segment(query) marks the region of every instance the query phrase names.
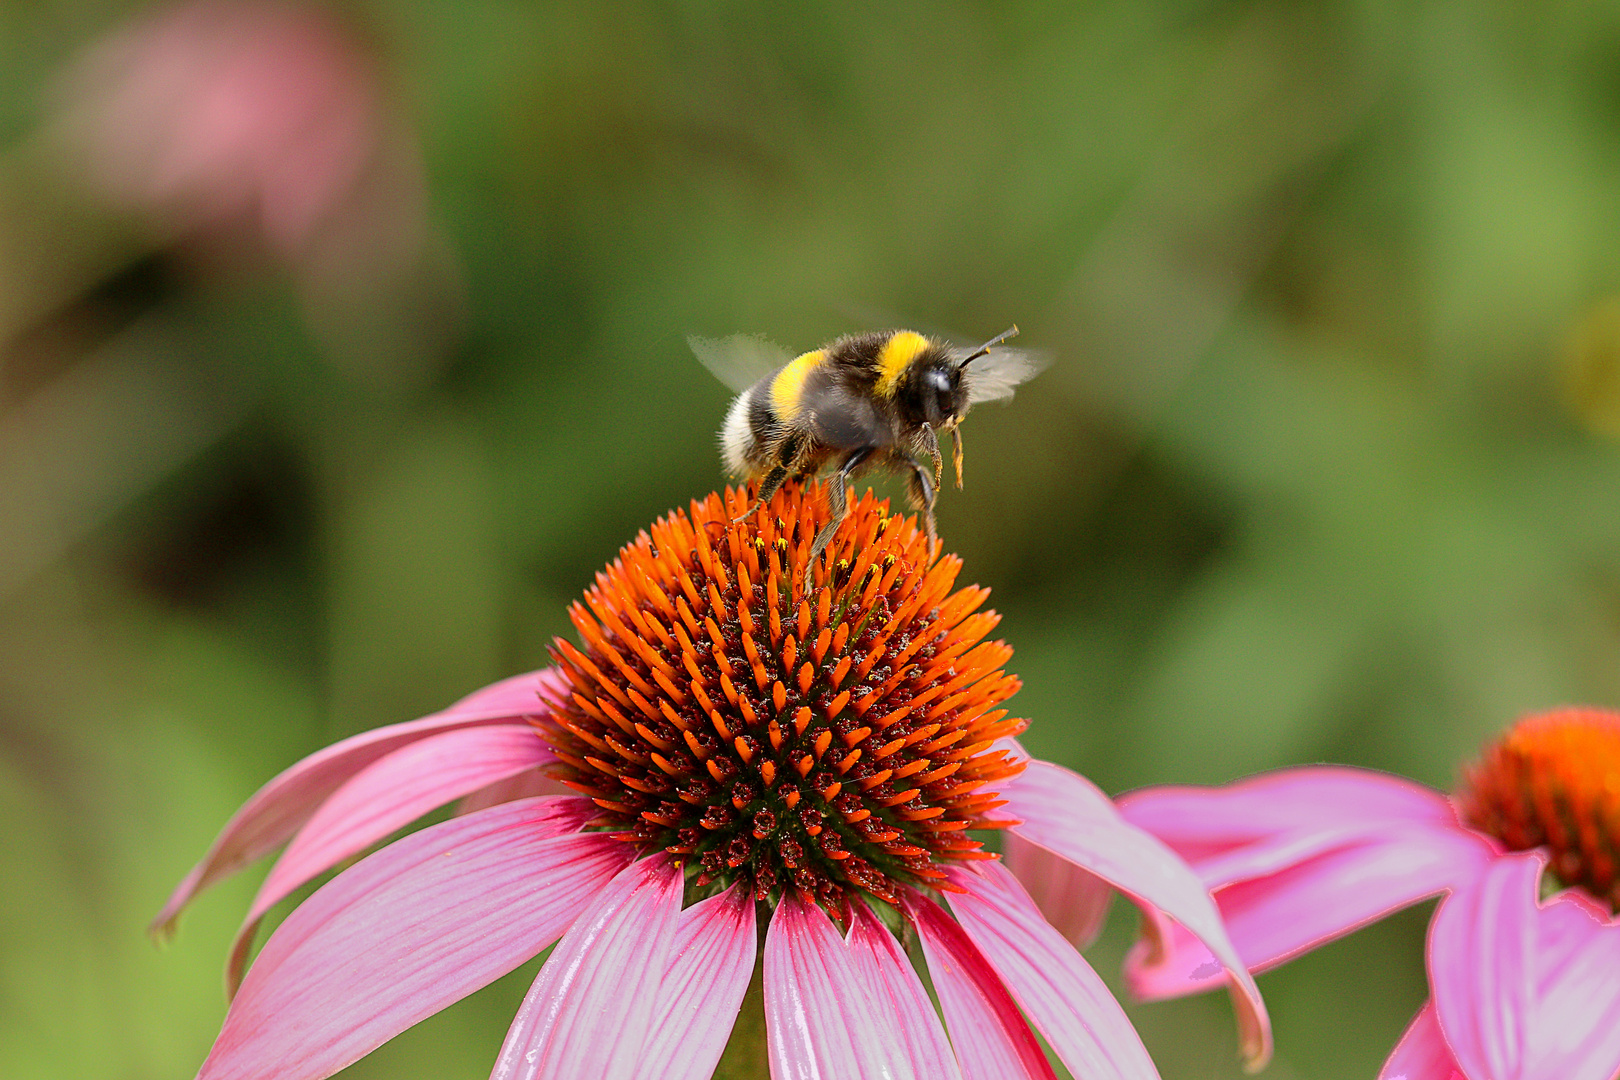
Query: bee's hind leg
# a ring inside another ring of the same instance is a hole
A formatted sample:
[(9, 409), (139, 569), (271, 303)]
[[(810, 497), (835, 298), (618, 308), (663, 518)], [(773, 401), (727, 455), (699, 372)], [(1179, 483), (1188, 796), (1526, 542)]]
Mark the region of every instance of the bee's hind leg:
[(732, 524), (742, 524), (760, 508), (767, 505), (784, 482), (796, 469), (799, 462), (801, 446), (796, 439), (790, 438), (780, 446), (775, 455), (775, 461), (762, 479), (754, 501), (742, 514), (732, 520)]
[(789, 469), (780, 463), (775, 465), (767, 472), (762, 480), (755, 499), (742, 514), (731, 520), (733, 524), (742, 524), (759, 509), (768, 504), (787, 477)]
[(838, 527), (848, 514), (847, 488), (851, 476), (855, 470), (871, 453), (871, 448), (863, 448), (852, 452), (846, 457), (828, 485), (829, 520), (816, 535), (812, 543), (804, 568), (804, 588), (808, 591), (816, 562), (829, 544)]

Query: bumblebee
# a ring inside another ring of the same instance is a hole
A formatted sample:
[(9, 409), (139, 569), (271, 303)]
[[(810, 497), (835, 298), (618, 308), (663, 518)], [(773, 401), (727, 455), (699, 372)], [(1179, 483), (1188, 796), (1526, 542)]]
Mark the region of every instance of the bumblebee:
[(962, 485), (963, 445), (959, 425), (974, 403), (1011, 397), (1015, 388), (1045, 366), (1036, 354), (1000, 347), (1019, 332), (1016, 325), (974, 349), (964, 349), (905, 329), (846, 336), (790, 360), (784, 351), (760, 338), (739, 335), (719, 340), (689, 338), (689, 344), (706, 367), (737, 393), (718, 436), (725, 465), (734, 476), (760, 483), (755, 504), (741, 519), (768, 502), (784, 481), (814, 476), (830, 463), (836, 467), (829, 491), (830, 519), (813, 541), (805, 577), (847, 513), (846, 487), (851, 479), (871, 469), (883, 468), (906, 475), (912, 505), (922, 514), (930, 542), (937, 540), (934, 507), (943, 466), (938, 434), (951, 432), (956, 485)]

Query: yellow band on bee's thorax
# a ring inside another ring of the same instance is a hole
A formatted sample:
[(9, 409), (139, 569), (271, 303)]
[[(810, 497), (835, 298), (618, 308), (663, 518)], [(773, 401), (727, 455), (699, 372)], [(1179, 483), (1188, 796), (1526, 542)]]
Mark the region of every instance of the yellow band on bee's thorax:
[(771, 406), (778, 418), (784, 422), (791, 422), (797, 415), (802, 406), (802, 393), (804, 382), (809, 375), (825, 358), (825, 350), (815, 350), (800, 355), (781, 369), (771, 382), (770, 389)]
[(878, 377), (874, 386), (874, 393), (882, 399), (894, 396), (907, 366), (921, 353), (929, 347), (929, 340), (913, 331), (899, 331), (892, 335), (881, 349), (877, 358)]

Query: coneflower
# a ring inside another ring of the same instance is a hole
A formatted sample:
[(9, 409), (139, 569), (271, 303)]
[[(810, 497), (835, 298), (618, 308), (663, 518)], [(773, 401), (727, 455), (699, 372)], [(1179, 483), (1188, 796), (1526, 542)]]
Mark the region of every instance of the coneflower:
[[(1427, 897), (1444, 894), (1429, 930), (1427, 962), (1431, 996), (1384, 1067), (1384, 1080), (1611, 1080), (1620, 1075), (1620, 924), (1614, 918), (1620, 857), (1620, 714), (1596, 709), (1563, 709), (1524, 718), (1488, 748), (1451, 797), (1382, 772), (1317, 766), (1277, 771), (1221, 788), (1149, 788), (1121, 798), (1123, 814), (1185, 855), (1213, 890), (1244, 960), (1258, 972)], [(1202, 944), (1175, 928), (1133, 954), (1127, 973), (1136, 992), (1153, 999), (1202, 989), (1214, 960)], [(1060, 921), (1076, 917), (1054, 896), (1048, 910)]]
[[(804, 583), (810, 543), (828, 515), (820, 488), (791, 485), (741, 523), (745, 492), (717, 494), (662, 519), (624, 548), (570, 612), (580, 641), (555, 643), (555, 668), (502, 682), (433, 717), (359, 736), (310, 757), (270, 783), (241, 810), (158, 919), (165, 929), (198, 889), (291, 839), (250, 911), (227, 975), (239, 988), (201, 1077), (322, 1078), (555, 943), (512, 1026), (492, 1076), (708, 1078), (725, 1050), (751, 979), (760, 978), (772, 1077), (1052, 1077), (1035, 1030), (1076, 1075), (1145, 1078), (1158, 1075), (1133, 1028), (1102, 983), (984, 844), (1002, 828), (1120, 888), (1162, 920), (1167, 914), (1225, 960), (1250, 1061), (1270, 1052), (1264, 1011), (1201, 883), (1165, 846), (1119, 817), (1110, 801), (1076, 773), (1030, 759), (1012, 738), (1027, 725), (1002, 707), (1018, 688), (983, 588), (954, 588), (961, 560), (939, 553), (917, 526), (868, 494), (857, 502)], [(283, 921), (241, 979), (257, 920), (293, 889), (442, 804), (471, 795), (476, 809), (393, 842), (336, 876)], [(907, 951), (917, 941), (938, 1009)], [(531, 795), (549, 781), (574, 794)]]

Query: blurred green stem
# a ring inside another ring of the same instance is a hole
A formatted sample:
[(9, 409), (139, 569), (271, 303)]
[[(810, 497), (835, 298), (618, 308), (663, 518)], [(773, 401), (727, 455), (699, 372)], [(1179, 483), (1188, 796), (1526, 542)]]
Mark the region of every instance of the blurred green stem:
[(761, 958), (756, 965), (729, 1041), (713, 1075), (714, 1080), (768, 1080), (769, 1072), (765, 1018), (763, 1003), (763, 971)]

